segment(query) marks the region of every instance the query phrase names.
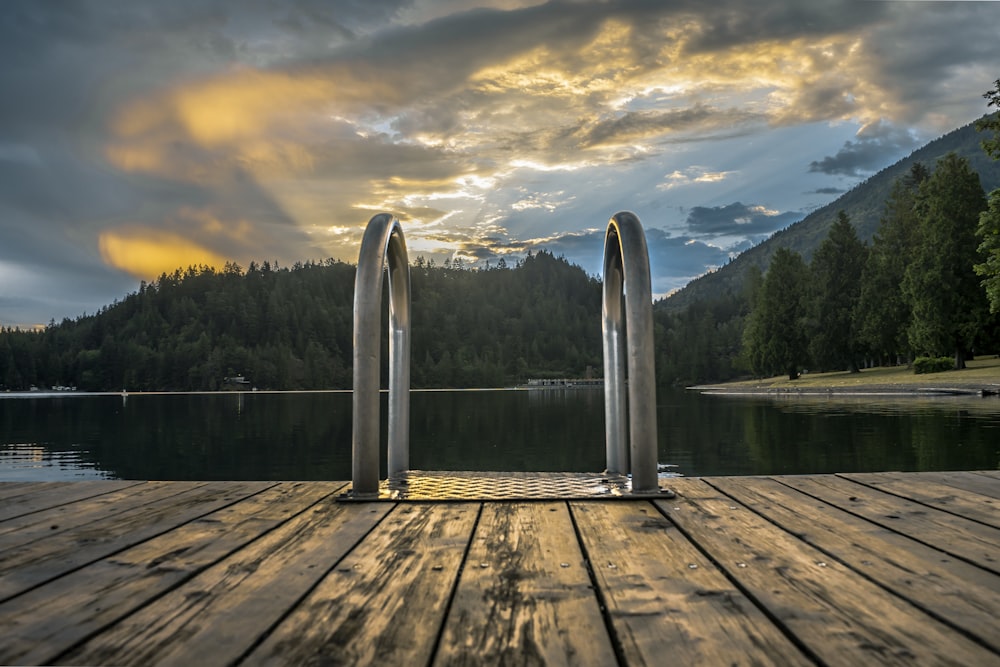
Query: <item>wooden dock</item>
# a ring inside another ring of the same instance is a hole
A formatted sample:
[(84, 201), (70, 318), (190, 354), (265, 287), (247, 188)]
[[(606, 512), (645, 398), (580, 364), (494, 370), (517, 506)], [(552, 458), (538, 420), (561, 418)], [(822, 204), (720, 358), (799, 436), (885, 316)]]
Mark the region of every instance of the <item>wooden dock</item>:
[(884, 473), (805, 476), (670, 479), (676, 499), (491, 502), (341, 502), (343, 484), (326, 482), (134, 482), (0, 483), (0, 664), (243, 664), (764, 665), (1000, 665), (1000, 472)]

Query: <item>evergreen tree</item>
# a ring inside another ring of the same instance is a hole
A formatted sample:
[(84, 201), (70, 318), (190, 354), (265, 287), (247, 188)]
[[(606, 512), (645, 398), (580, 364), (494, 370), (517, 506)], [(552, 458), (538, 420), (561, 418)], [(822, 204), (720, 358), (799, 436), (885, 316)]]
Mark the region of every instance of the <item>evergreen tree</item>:
[(909, 342), (917, 353), (935, 356), (954, 354), (956, 368), (964, 368), (966, 355), (971, 350), (987, 309), (986, 299), (973, 268), (977, 257), (976, 231), (980, 212), (986, 208), (985, 197), (978, 176), (970, 167), (967, 160), (951, 153), (938, 161), (934, 172), (920, 187), (917, 199), (918, 237), (913, 259), (906, 270), (903, 289), (912, 310), (913, 317), (908, 332)]
[[(1000, 188), (990, 192), (988, 210), (981, 212), (977, 233), (981, 241), (979, 247), (983, 261), (975, 266), (976, 273), (984, 278), (981, 284), (986, 289), (991, 313), (1000, 313)], [(995, 107), (999, 110), (976, 122), (976, 128), (980, 131), (992, 131), (992, 136), (982, 141), (983, 150), (995, 160), (1000, 160), (1000, 79), (997, 79), (994, 88), (983, 95), (988, 101), (988, 107)]]
[(799, 254), (784, 248), (778, 248), (765, 275), (744, 335), (745, 355), (754, 373), (761, 375), (787, 373), (789, 379), (796, 379), (808, 359), (808, 341), (806, 331), (806, 298), (809, 274), (808, 268)]
[(910, 306), (902, 291), (902, 284), (915, 241), (917, 224), (915, 206), (917, 190), (930, 173), (920, 162), (914, 164), (908, 176), (895, 182), (882, 214), (879, 227), (862, 274), (860, 298), (855, 316), (859, 341), (865, 350), (876, 356), (880, 363), (898, 362), (901, 356), (909, 359), (908, 329), (911, 318)]
[(985, 138), (981, 143), (983, 150), (995, 160), (1000, 160), (1000, 78), (994, 82), (994, 88), (982, 95), (987, 101), (987, 107), (994, 107), (998, 110), (982, 118), (975, 123), (976, 129), (981, 132), (993, 132), (992, 136)]
[(978, 249), (983, 260), (974, 267), (977, 274), (984, 277), (980, 284), (985, 288), (991, 313), (1000, 313), (1000, 189), (995, 189), (990, 193), (988, 207), (980, 215), (976, 235), (981, 241)]
[(858, 372), (858, 338), (853, 316), (861, 294), (861, 276), (867, 257), (867, 247), (859, 240), (847, 214), (841, 210), (827, 237), (816, 251), (811, 264), (812, 288), (811, 310), (813, 327), (810, 343), (811, 358), (823, 369), (847, 369), (853, 372)]

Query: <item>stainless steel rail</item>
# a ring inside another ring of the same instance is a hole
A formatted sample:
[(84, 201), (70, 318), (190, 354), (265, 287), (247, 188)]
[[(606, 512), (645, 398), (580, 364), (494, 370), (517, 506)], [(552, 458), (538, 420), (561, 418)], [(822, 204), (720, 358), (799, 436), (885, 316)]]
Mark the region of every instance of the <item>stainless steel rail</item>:
[[(602, 317), (604, 357), (607, 472), (625, 474), (631, 468), (633, 494), (658, 492), (656, 406), (651, 282), (647, 246), (641, 223), (632, 212), (618, 212), (609, 222), (605, 236)], [(625, 328), (623, 330), (622, 303), (624, 299)], [(628, 376), (626, 423), (626, 367)], [(626, 432), (630, 446), (626, 451)]]
[[(651, 279), (645, 236), (640, 221), (632, 212), (618, 212), (609, 222), (605, 236), (602, 311), (604, 359), (607, 473), (615, 475), (631, 474), (632, 494), (659, 493), (657, 469), (657, 435)], [(398, 220), (384, 212), (371, 218), (365, 231), (360, 250), (355, 284), (354, 317), (354, 381), (352, 460), (353, 498), (379, 497), (381, 297), (386, 265), (389, 277), (389, 360), (388, 471), (390, 476), (409, 470), (409, 419), (411, 296), (409, 267), (403, 231)]]
[(411, 293), (409, 266), (404, 236), (399, 220), (383, 212), (371, 218), (364, 234), (359, 255), (354, 294), (353, 379), (352, 489), (354, 497), (377, 496), (379, 489), (381, 308), (383, 275), (387, 264), (389, 279), (389, 361), (388, 470), (390, 475), (409, 469), (409, 420)]

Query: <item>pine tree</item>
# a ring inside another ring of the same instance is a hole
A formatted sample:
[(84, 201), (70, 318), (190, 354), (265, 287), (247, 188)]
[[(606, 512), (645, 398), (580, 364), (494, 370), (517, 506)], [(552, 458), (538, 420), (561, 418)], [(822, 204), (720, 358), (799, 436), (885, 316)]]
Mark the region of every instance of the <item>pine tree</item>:
[(868, 253), (867, 247), (859, 239), (846, 213), (841, 210), (827, 237), (816, 251), (811, 264), (812, 284), (812, 297), (811, 301), (813, 329), (810, 342), (811, 357), (821, 368), (828, 369), (858, 371), (858, 338), (853, 316), (861, 293), (861, 277)]
[[(977, 235), (981, 241), (978, 249), (983, 261), (974, 266), (977, 274), (984, 277), (981, 283), (987, 294), (991, 313), (1000, 313), (1000, 188), (990, 192), (988, 209), (981, 213), (977, 230)], [(995, 160), (1000, 160), (1000, 111), (979, 120), (975, 127), (980, 131), (992, 131), (993, 135), (982, 142), (983, 150)], [(1000, 78), (994, 88), (983, 95), (988, 101), (988, 106), (995, 107), (1000, 110)]]
[(915, 163), (907, 176), (895, 182), (880, 220), (880, 225), (863, 271), (861, 293), (855, 317), (859, 339), (864, 349), (877, 357), (881, 363), (898, 362), (900, 357), (910, 358), (907, 332), (911, 318), (910, 306), (902, 291), (902, 284), (915, 241), (917, 224), (915, 206), (917, 189), (930, 174), (921, 163)]
[(757, 375), (769, 375), (777, 373), (787, 373), (789, 379), (796, 379), (808, 358), (808, 341), (805, 328), (806, 316), (805, 301), (809, 275), (808, 268), (799, 254), (784, 248), (778, 248), (765, 275), (744, 335), (745, 355)]
[(978, 248), (983, 261), (976, 264), (974, 268), (977, 274), (984, 277), (980, 284), (985, 288), (991, 313), (1000, 313), (1000, 188), (990, 192), (988, 208), (980, 214), (976, 235), (981, 241)]
[(989, 114), (977, 121), (975, 125), (976, 129), (981, 132), (993, 132), (992, 136), (985, 138), (981, 143), (983, 150), (995, 160), (1000, 159), (1000, 78), (994, 82), (994, 88), (983, 94), (983, 98), (987, 99), (987, 106), (996, 108), (997, 112)]
[(986, 298), (973, 268), (977, 258), (977, 242), (975, 234), (980, 214), (986, 207), (985, 196), (977, 174), (971, 169), (967, 160), (951, 153), (938, 161), (934, 172), (920, 187), (916, 205), (919, 223), (918, 242), (904, 278), (903, 289), (912, 310), (913, 317), (908, 332), (909, 342), (916, 352), (933, 356), (954, 354), (956, 368), (964, 368), (966, 353), (971, 350), (987, 309)]

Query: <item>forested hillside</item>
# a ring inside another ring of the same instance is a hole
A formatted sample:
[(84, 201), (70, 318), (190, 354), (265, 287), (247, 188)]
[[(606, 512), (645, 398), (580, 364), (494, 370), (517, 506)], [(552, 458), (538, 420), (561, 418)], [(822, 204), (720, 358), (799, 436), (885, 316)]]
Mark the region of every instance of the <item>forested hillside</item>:
[[(740, 255), (722, 269), (694, 280), (680, 292), (655, 304), (654, 315), (661, 338), (674, 346), (658, 349), (657, 371), (662, 383), (681, 384), (728, 380), (742, 375), (781, 372), (794, 375), (804, 368), (852, 368), (861, 363), (891, 363), (921, 355), (953, 355), (959, 368), (965, 355), (1000, 349), (1000, 241), (1000, 196), (991, 195), (988, 214), (983, 194), (1000, 187), (1000, 129), (995, 112), (928, 144), (831, 203)], [(971, 172), (966, 199), (937, 210), (938, 202), (950, 199), (938, 193), (920, 191), (919, 183), (945, 163)], [(850, 266), (824, 260), (813, 266), (816, 254), (842, 215), (857, 239)], [(965, 211), (961, 258), (952, 257), (947, 271), (941, 270), (945, 251), (958, 237), (958, 210), (968, 205), (980, 210)], [(765, 277), (779, 254), (791, 279), (774, 276), (765, 285)], [(847, 278), (860, 292), (852, 303), (841, 303)], [(962, 307), (952, 309), (959, 274), (966, 294)], [(987, 96), (991, 107), (1000, 107), (1000, 80)], [(988, 294), (994, 313), (982, 312)], [(842, 343), (850, 346), (831, 358), (831, 352)], [(979, 214), (985, 227), (973, 233)], [(935, 333), (931, 336), (926, 329), (934, 321)]]
[[(785, 372), (794, 377), (802, 368), (848, 368), (921, 356), (953, 355), (958, 368), (967, 355), (1000, 349), (1000, 231), (1000, 197), (983, 193), (1000, 186), (1000, 165), (979, 146), (984, 136), (969, 125), (927, 145), (850, 192), (654, 307), (657, 379), (661, 386), (726, 380), (750, 373)], [(354, 265), (329, 260), (286, 268), (269, 265), (194, 267), (164, 276), (95, 314), (52, 324), (40, 332), (0, 330), (0, 390), (71, 385), (84, 390), (214, 390), (243, 385), (231, 382), (237, 375), (259, 389), (346, 389), (351, 387)], [(531, 378), (601, 376), (601, 286), (580, 268), (543, 250), (517, 263), (476, 270), (459, 265), (436, 266), (419, 259), (412, 265), (412, 385), (416, 387), (497, 387), (519, 384)], [(772, 257), (781, 257), (781, 272), (768, 272)], [(989, 300), (982, 284), (992, 285)]]
[[(245, 271), (232, 264), (219, 271), (204, 266), (164, 276), (96, 314), (53, 324), (41, 332), (0, 331), (0, 390), (66, 385), (85, 390), (211, 390), (227, 388), (226, 378), (241, 376), (260, 389), (351, 388), (354, 265), (331, 261), (285, 268), (253, 264)], [(581, 269), (542, 251), (509, 268), (503, 265), (478, 272), (455, 266), (435, 266), (418, 260), (411, 269), (413, 299), (412, 380), (413, 387), (507, 386), (535, 377), (576, 377), (591, 372), (601, 375), (600, 284)]]
[(994, 161), (982, 150), (981, 143), (985, 137), (972, 123), (931, 142), (889, 167), (875, 174), (831, 203), (812, 212), (802, 220), (772, 235), (769, 239), (742, 253), (727, 265), (692, 281), (684, 288), (658, 303), (658, 307), (675, 313), (695, 303), (731, 298), (742, 293), (751, 268), (765, 272), (778, 248), (786, 248), (801, 255), (806, 262), (810, 261), (813, 253), (826, 237), (839, 212), (843, 210), (851, 220), (861, 241), (870, 243), (877, 230), (884, 205), (896, 181), (906, 175), (917, 162), (931, 168), (941, 158), (952, 152), (968, 161), (972, 169), (979, 174), (983, 189), (988, 192), (1000, 186), (1000, 162)]

